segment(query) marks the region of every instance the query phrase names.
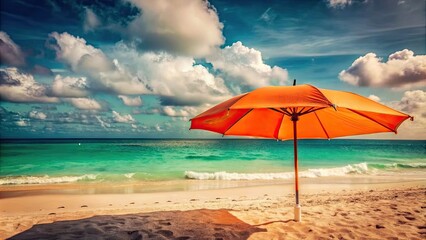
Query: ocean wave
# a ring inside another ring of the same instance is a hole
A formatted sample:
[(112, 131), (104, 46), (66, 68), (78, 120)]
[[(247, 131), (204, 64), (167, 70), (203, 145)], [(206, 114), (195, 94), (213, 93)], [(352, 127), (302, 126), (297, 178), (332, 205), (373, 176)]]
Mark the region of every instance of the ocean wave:
[[(130, 173), (118, 174), (88, 174), (77, 176), (51, 176), (47, 175), (41, 176), (14, 176), (0, 177), (0, 185), (6, 185), (43, 184), (67, 183), (83, 181), (91, 181), (95, 180), (99, 182), (122, 181), (128, 181), (133, 180), (138, 177), (136, 172), (128, 172)], [(140, 175), (144, 176), (144, 173), (138, 173)], [(139, 175), (139, 180), (141, 177)]]
[(137, 173), (128, 173), (124, 174), (125, 177), (129, 179), (130, 179)]
[(426, 163), (393, 163), (389, 164), (371, 164), (380, 168), (389, 168), (393, 169), (402, 168), (409, 168), (407, 169), (416, 168), (426, 168)]
[[(294, 178), (294, 172), (268, 173), (232, 173), (223, 171), (211, 173), (205, 172), (185, 171), (185, 178), (189, 179), (206, 180), (263, 180), (286, 179), (290, 179)], [(369, 172), (367, 163), (360, 163), (344, 166), (345, 167), (327, 168), (309, 169), (306, 171), (299, 172), (299, 177), (306, 178), (311, 178), (331, 176), (344, 176), (350, 174), (368, 174)]]
[(63, 183), (67, 183), (80, 181), (91, 180), (95, 180), (97, 177), (97, 175), (91, 174), (85, 174), (87, 175), (77, 176), (69, 176), (51, 177), (47, 175), (43, 176), (28, 176), (12, 177), (8, 177), (0, 178), (0, 185), (9, 185), (30, 184), (44, 184)]

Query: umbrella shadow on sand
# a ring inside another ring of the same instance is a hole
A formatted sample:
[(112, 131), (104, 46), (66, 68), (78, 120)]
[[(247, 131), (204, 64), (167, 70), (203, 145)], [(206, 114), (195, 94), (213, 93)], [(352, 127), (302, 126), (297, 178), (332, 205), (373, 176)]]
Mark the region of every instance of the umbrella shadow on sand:
[(10, 238), (11, 239), (181, 239), (179, 240), (188, 239), (248, 239), (253, 233), (260, 232), (265, 232), (268, 230), (250, 225), (237, 218), (224, 209), (217, 210), (199, 209), (200, 210), (180, 211), (163, 211), (148, 213), (117, 215), (101, 215), (83, 219), (66, 221), (59, 221), (47, 224), (38, 224), (29, 229)]

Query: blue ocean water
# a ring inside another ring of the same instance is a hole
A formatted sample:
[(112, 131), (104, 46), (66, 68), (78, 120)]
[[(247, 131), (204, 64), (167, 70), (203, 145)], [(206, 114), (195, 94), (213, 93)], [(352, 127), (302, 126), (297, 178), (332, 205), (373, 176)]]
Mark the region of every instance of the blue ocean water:
[[(74, 139), (32, 140), (2, 140), (0, 147), (0, 185), (21, 184), (52, 184), (66, 182), (108, 182), (157, 181), (183, 179), (220, 179), (224, 180), (279, 179), (293, 178), (293, 141), (285, 141), (242, 139), (223, 139), (210, 140), (173, 140), (119, 139)], [(316, 177), (404, 173), (414, 171), (426, 173), (426, 141), (368, 140), (299, 140), (299, 166), (302, 177), (312, 178)]]

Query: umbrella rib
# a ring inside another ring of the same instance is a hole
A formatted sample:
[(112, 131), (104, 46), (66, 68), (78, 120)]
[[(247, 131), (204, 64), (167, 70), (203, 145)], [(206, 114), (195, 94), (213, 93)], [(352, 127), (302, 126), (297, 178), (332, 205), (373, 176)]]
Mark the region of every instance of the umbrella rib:
[[(300, 115), (303, 111), (305, 108), (304, 106), (297, 114)], [(308, 111), (309, 111), (309, 110), (308, 109)]]
[(286, 115), (291, 116), (293, 115), (285, 108), (281, 108), (281, 110), (283, 110)]
[(269, 109), (282, 114), (285, 113), (275, 108), (269, 108)]
[(223, 132), (223, 134), (224, 136), (229, 129), (230, 129), (242, 119), (247, 115), (254, 109), (252, 108), (236, 121), (229, 127)]
[(379, 122), (372, 118), (362, 113), (355, 110), (353, 110), (348, 108), (346, 109), (357, 114), (372, 121), (389, 130), (392, 132), (396, 133), (396, 131)]
[(305, 112), (304, 111), (301, 115), (300, 113), (300, 116), (304, 115), (317, 111), (325, 108), (326, 107), (316, 108), (315, 110), (315, 107), (311, 107), (310, 109)]
[(320, 119), (319, 118), (319, 117), (315, 111), (314, 113), (322, 128), (328, 139), (330, 139), (330, 138), (327, 132)]

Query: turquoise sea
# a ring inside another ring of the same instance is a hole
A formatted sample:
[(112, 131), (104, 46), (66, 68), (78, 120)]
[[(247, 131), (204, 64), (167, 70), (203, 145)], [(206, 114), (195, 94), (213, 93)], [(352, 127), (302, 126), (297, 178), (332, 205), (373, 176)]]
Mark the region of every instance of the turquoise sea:
[[(223, 139), (210, 140), (183, 140), (167, 139), (163, 140), (143, 139), (46, 139), (2, 140), (0, 150), (0, 185), (75, 183), (144, 182), (158, 182), (170, 180), (198, 179), (216, 181), (293, 179), (293, 141), (285, 141), (242, 139)], [(414, 173), (426, 176), (426, 141), (368, 140), (299, 140), (299, 165), (301, 178), (322, 178), (332, 176), (387, 175), (397, 174), (401, 175)]]

